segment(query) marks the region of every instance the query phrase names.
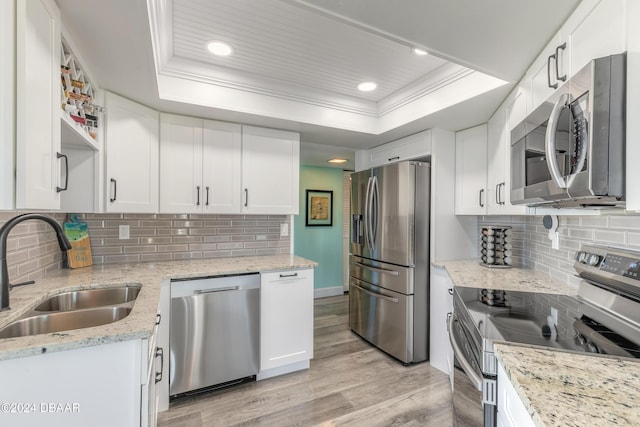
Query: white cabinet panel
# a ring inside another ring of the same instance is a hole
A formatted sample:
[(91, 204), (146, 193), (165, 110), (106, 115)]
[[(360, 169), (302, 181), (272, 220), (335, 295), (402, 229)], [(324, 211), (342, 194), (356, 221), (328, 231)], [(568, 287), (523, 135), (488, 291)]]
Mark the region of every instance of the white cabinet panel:
[(582, 7), (585, 11), (568, 20), (562, 30), (562, 38), (567, 41), (568, 48), (566, 60), (569, 64), (571, 74), (575, 74), (593, 59), (624, 52), (626, 50), (625, 37), (626, 22), (625, 17), (625, 0), (604, 0), (594, 1), (586, 1)]
[(535, 427), (533, 421), (509, 379), (502, 364), (498, 362), (498, 410), (497, 423), (498, 427)]
[(154, 213), (158, 211), (159, 163), (159, 115), (156, 111), (111, 93), (106, 93), (106, 134), (105, 138), (106, 160), (106, 212)]
[[(70, 427), (92, 426), (99, 427), (124, 426), (139, 427), (141, 419), (141, 386), (145, 386), (143, 368), (146, 364), (143, 344), (148, 340), (132, 340), (112, 343), (15, 359), (0, 361), (0, 375), (11, 387), (0, 387), (0, 402), (30, 403), (37, 406), (28, 413), (20, 412), (0, 414), (2, 426), (18, 426), (22, 427), (52, 425)], [(67, 411), (57, 410), (55, 404), (69, 405)]]
[(161, 114), (160, 137), (160, 213), (196, 213), (202, 211), (202, 198), (203, 194), (202, 183), (202, 152), (203, 134), (202, 130), (203, 120), (195, 118), (165, 114)]
[(249, 214), (298, 214), (299, 188), (299, 134), (292, 132), (260, 128), (248, 126), (242, 126), (242, 187), (244, 194), (244, 199), (242, 205), (242, 212)]
[(313, 357), (313, 269), (265, 273), (261, 275), (260, 303), (261, 307), (261, 346), (260, 367), (261, 371), (280, 367), (297, 362), (306, 361)]
[(242, 126), (235, 124), (204, 120), (203, 149), (202, 183), (205, 194), (205, 203), (203, 207), (203, 213), (240, 213), (242, 196), (241, 183), (242, 159)]
[(160, 211), (164, 213), (241, 213), (241, 192), (241, 129), (240, 125), (167, 114), (161, 114), (160, 166)]
[(428, 130), (376, 147), (368, 151), (367, 156), (368, 161), (366, 167), (373, 167), (380, 166), (385, 164), (426, 157), (431, 153), (431, 130)]
[(0, 1), (0, 8), (0, 209), (13, 209), (15, 205), (15, 177), (14, 173), (15, 127), (15, 33), (15, 3), (11, 1)]
[(17, 0), (16, 5), (16, 26), (17, 30), (16, 43), (16, 142), (16, 209), (60, 209), (60, 194), (56, 189), (59, 185), (59, 160), (56, 154), (60, 152), (60, 62), (60, 13), (53, 0)]
[(481, 215), (486, 213), (487, 205), (487, 193), (486, 189), (487, 177), (487, 125), (485, 124), (456, 133), (456, 173), (455, 214), (460, 215), (464, 214)]
[(448, 274), (444, 268), (432, 266), (431, 271), (430, 294), (430, 346), (429, 363), (434, 367), (442, 371), (452, 377), (452, 350), (448, 335), (448, 327), (447, 323), (449, 314), (453, 312), (453, 284)]

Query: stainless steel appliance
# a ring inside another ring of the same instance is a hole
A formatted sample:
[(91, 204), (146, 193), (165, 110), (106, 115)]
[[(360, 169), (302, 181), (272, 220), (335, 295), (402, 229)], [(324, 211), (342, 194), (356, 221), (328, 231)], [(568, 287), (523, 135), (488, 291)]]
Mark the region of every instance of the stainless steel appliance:
[(401, 162), (352, 174), (350, 258), (349, 321), (350, 329), (372, 344), (406, 364), (428, 360), (429, 251), (430, 173), (430, 164), (422, 162)]
[(593, 60), (564, 84), (548, 99), (511, 131), (511, 202), (515, 204), (544, 205), (555, 207), (608, 206), (623, 205), (625, 198), (625, 175), (626, 53)]
[[(469, 406), (461, 408), (467, 412), (460, 416), (468, 425), (496, 426), (497, 363), (494, 353), (494, 341), (512, 342), (550, 348), (560, 351), (607, 354), (627, 358), (640, 358), (640, 252), (585, 245), (575, 256), (574, 268), (582, 279), (577, 297), (572, 296), (459, 287), (454, 287), (454, 312), (449, 321), (449, 335), (459, 367), (453, 375), (465, 374), (475, 390), (476, 410), (469, 412)], [(456, 404), (458, 391), (454, 387), (454, 410), (460, 409)], [(454, 386), (459, 383), (457, 377)]]
[(170, 396), (235, 384), (248, 378), (253, 380), (259, 369), (260, 315), (259, 299), (260, 295), (260, 274), (248, 274), (245, 275), (171, 281), (170, 345)]

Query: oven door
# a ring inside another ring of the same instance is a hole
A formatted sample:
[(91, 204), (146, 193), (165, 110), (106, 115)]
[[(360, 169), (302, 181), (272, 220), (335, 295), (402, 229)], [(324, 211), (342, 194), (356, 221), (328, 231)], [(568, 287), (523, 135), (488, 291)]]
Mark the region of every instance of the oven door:
[(462, 426), (482, 426), (484, 421), (482, 387), (482, 373), (471, 348), (474, 344), (473, 340), (469, 339), (462, 324), (454, 313), (449, 317), (448, 332), (454, 354), (453, 385), (453, 404), (455, 425)]

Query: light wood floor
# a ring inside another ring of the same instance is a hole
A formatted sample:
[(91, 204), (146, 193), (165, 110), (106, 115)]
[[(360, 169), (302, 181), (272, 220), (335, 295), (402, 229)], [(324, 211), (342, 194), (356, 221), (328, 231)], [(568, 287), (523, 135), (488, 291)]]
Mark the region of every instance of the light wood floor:
[(348, 329), (348, 296), (340, 296), (315, 300), (314, 356), (310, 369), (248, 384), (171, 404), (169, 411), (159, 414), (159, 427), (239, 426), (254, 426), (434, 426), (443, 427), (452, 426), (452, 398), (447, 376), (426, 363), (407, 367), (371, 346)]

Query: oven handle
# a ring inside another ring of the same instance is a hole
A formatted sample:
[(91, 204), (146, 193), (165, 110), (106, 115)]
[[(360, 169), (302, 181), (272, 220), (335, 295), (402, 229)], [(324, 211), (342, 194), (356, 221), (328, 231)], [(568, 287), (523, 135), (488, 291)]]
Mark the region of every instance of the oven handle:
[(558, 126), (558, 121), (563, 108), (570, 103), (570, 94), (564, 93), (558, 99), (553, 108), (548, 122), (545, 139), (545, 149), (547, 165), (552, 179), (559, 188), (567, 188), (567, 182), (561, 174), (556, 157), (556, 134)]
[(354, 282), (352, 282), (351, 285), (363, 292), (367, 294), (376, 298), (382, 299), (390, 302), (397, 303), (400, 301), (396, 298), (389, 297), (384, 295), (373, 292), (361, 287)]
[(455, 338), (453, 330), (454, 326), (455, 318), (455, 314), (449, 317), (448, 331), (449, 329), (449, 339), (455, 356), (458, 361), (462, 366), (462, 368), (473, 384), (478, 390), (482, 390), (482, 379), (475, 371), (472, 366), (465, 357), (458, 343)]

